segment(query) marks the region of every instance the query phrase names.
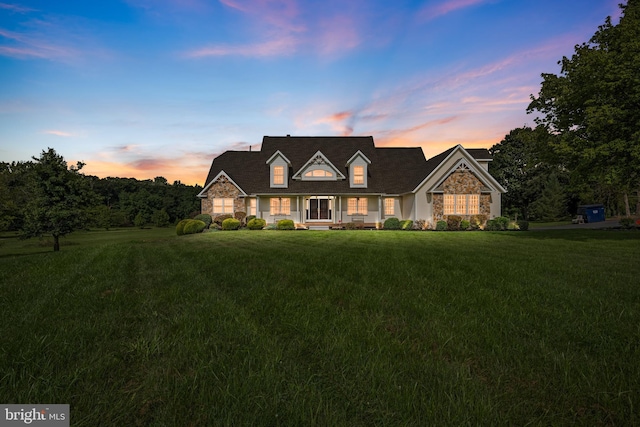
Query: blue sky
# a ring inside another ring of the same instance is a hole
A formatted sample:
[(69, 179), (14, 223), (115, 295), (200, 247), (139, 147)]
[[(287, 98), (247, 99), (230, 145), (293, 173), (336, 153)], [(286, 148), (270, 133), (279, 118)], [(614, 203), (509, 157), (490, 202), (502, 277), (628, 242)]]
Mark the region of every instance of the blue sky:
[(70, 162), (84, 161), (86, 174), (144, 179), (160, 176), (202, 186), (212, 159), (226, 150), (258, 149), (263, 135), (372, 135), (378, 146), (421, 146), (428, 158), (458, 143), (468, 148), (491, 147), (512, 129), (534, 122), (525, 110), (531, 93), (537, 94), (543, 72), (559, 73), (558, 59), (572, 54), (574, 45), (587, 41), (610, 14), (617, 23), (620, 0), (243, 0), (0, 0), (0, 161), (27, 160), (52, 146)]

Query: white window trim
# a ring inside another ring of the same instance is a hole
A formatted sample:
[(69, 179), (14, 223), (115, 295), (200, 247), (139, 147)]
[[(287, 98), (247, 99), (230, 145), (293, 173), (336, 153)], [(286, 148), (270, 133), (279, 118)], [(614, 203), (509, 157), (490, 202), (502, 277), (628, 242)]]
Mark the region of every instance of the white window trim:
[[(347, 215), (354, 216), (364, 216), (368, 215), (368, 198), (364, 197), (351, 197), (347, 199)], [(352, 200), (355, 200), (355, 211), (352, 210), (351, 203)]]
[(394, 216), (395, 214), (395, 199), (393, 198), (384, 198), (384, 212), (385, 216)]
[[(270, 216), (287, 216), (291, 215), (291, 198), (270, 198)], [(285, 207), (286, 204), (286, 210), (283, 210)], [(283, 204), (284, 200), (286, 203)]]
[[(233, 214), (234, 212), (234, 199), (232, 198), (213, 198), (212, 201), (212, 210), (214, 214)], [(221, 211), (216, 211), (216, 201), (219, 201), (217, 200), (221, 201)], [(231, 211), (227, 211), (228, 207), (230, 207)]]

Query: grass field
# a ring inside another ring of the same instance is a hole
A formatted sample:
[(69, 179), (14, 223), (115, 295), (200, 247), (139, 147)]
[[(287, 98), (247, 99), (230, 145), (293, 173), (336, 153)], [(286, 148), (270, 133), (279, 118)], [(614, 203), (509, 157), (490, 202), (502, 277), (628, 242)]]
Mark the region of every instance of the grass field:
[(59, 254), (37, 240), (0, 239), (0, 403), (70, 403), (72, 426), (349, 425), (640, 425), (640, 232), (586, 230), (517, 232), (399, 232), (371, 231), (293, 232), (261, 231), (216, 232), (177, 237), (170, 229), (78, 232), (64, 239)]

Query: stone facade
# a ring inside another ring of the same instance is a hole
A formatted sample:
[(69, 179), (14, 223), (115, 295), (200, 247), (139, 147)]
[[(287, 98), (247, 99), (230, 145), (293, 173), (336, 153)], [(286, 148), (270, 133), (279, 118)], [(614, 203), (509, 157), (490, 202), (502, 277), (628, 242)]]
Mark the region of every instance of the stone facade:
[[(491, 195), (487, 194), (481, 194), (482, 189), (484, 186), (478, 178), (469, 170), (459, 169), (447, 177), (442, 186), (444, 194), (480, 194), (479, 209), (479, 215), (485, 215), (488, 219), (490, 216)], [(444, 198), (443, 194), (433, 194), (433, 219), (434, 223), (440, 220), (446, 220), (448, 215), (444, 215)], [(469, 220), (472, 215), (460, 215), (464, 219)]]
[(201, 198), (201, 213), (207, 213), (213, 216), (220, 213), (213, 212), (213, 198), (234, 198), (234, 212), (240, 211), (244, 212), (246, 211), (244, 198), (240, 198), (241, 191), (225, 176), (221, 176), (207, 189), (206, 198)]

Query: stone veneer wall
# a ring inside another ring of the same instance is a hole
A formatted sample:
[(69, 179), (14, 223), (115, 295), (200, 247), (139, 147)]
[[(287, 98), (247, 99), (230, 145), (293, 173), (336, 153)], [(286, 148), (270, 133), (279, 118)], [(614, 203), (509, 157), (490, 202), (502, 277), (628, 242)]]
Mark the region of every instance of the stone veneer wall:
[(246, 210), (244, 198), (240, 198), (239, 196), (241, 192), (226, 176), (220, 176), (209, 188), (206, 194), (206, 198), (201, 199), (201, 213), (207, 213), (215, 217), (213, 210), (213, 198), (234, 198), (234, 212), (242, 211), (243, 212)]
[[(480, 194), (484, 186), (472, 172), (468, 170), (459, 170), (454, 172), (444, 181), (443, 186), (444, 194)], [(440, 220), (446, 220), (447, 216), (444, 213), (444, 198), (443, 194), (433, 194), (433, 219), (434, 223)], [(479, 214), (484, 215), (489, 219), (490, 215), (491, 196), (488, 194), (481, 194), (480, 199)], [(472, 215), (462, 215), (463, 219), (469, 220)]]

